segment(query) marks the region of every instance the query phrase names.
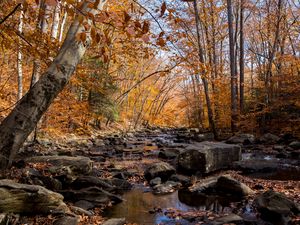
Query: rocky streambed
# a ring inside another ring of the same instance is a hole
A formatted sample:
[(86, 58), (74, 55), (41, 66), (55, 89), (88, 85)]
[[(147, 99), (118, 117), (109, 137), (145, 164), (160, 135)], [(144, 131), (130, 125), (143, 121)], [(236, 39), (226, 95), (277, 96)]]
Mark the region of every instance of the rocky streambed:
[(63, 144), (59, 144), (44, 140), (37, 144), (25, 147), (12, 169), (1, 173), (0, 188), (0, 224), (141, 224), (299, 224), (300, 176), (300, 145), (298, 140), (290, 135), (277, 136), (272, 134), (266, 134), (258, 138), (250, 134), (240, 134), (220, 142), (214, 141), (210, 133), (200, 133), (195, 129), (156, 129), (124, 134), (118, 134), (90, 139), (75, 139)]

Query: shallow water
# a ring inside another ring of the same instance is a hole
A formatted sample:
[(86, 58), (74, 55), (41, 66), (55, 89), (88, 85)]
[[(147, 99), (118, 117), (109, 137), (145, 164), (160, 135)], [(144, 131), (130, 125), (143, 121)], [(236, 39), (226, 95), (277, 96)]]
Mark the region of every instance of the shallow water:
[[(176, 224), (180, 224), (185, 225), (192, 223), (182, 219), (179, 220), (171, 219), (163, 214), (165, 213), (168, 208), (176, 209), (182, 211), (208, 210), (208, 209), (216, 211), (226, 211), (226, 207), (230, 205), (231, 200), (214, 196), (207, 196), (209, 197), (200, 196), (196, 197), (183, 191), (176, 191), (173, 193), (165, 195), (155, 195), (147, 189), (141, 186), (137, 186), (132, 190), (127, 192), (123, 195), (124, 201), (107, 209), (104, 213), (103, 216), (110, 218), (120, 218), (125, 217), (127, 222), (131, 223), (144, 224), (169, 224), (167, 225)], [(160, 212), (154, 213), (154, 209), (160, 209)], [(152, 213), (148, 212), (152, 210)]]
[[(162, 223), (171, 224), (175, 224), (175, 221), (170, 219), (164, 215), (163, 211), (159, 213), (148, 213), (156, 208), (164, 210), (168, 208), (174, 208), (186, 211), (195, 209), (183, 203), (178, 200), (178, 193), (176, 192), (166, 195), (156, 195), (140, 187), (137, 187), (132, 190), (128, 192), (124, 193), (123, 198), (126, 200), (121, 203), (113, 206), (104, 212), (104, 216), (110, 218), (119, 217), (117, 218), (125, 217), (127, 222), (131, 223), (144, 224), (157, 224)], [(188, 225), (187, 221), (181, 221), (181, 224), (187, 223)]]

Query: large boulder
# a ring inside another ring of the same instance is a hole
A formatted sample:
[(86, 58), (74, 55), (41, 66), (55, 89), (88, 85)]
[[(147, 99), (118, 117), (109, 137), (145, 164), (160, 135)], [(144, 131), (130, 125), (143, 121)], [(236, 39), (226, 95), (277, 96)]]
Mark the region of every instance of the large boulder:
[(206, 141), (201, 143), (191, 144), (187, 146), (185, 151), (178, 156), (178, 168), (185, 172), (194, 172), (207, 173), (215, 171), (220, 169), (229, 168), (233, 162), (241, 160), (241, 147), (237, 145), (223, 143), (221, 142), (210, 142)]
[(49, 171), (53, 173), (60, 174), (65, 173), (74, 175), (78, 174), (82, 175), (86, 175), (90, 173), (92, 170), (93, 166), (93, 162), (87, 157), (77, 156), (78, 157), (62, 156), (37, 156), (35, 157), (26, 158), (24, 162), (31, 163), (48, 163), (50, 164)]
[(243, 145), (250, 144), (254, 144), (255, 140), (255, 136), (252, 134), (240, 133), (242, 134), (237, 134), (229, 138), (226, 142), (226, 143), (231, 144), (245, 144)]
[(247, 196), (253, 194), (254, 194), (254, 192), (251, 188), (244, 184), (233, 178), (228, 175), (225, 175), (221, 176), (217, 179), (216, 188), (218, 190), (221, 192), (230, 194), (235, 195), (242, 196), (240, 197)]
[(245, 184), (233, 178), (229, 175), (223, 175), (219, 176), (215, 176), (204, 179), (197, 182), (191, 187), (189, 189), (191, 192), (196, 193), (200, 193), (209, 194), (210, 192), (215, 193), (221, 195), (225, 194), (226, 196), (230, 195), (238, 197), (244, 197), (250, 195), (254, 193), (252, 189)]
[(265, 192), (260, 195), (255, 199), (255, 203), (259, 212), (261, 213), (262, 219), (273, 222), (276, 222), (282, 224), (287, 224), (289, 220), (289, 216), (293, 215), (299, 215), (300, 211), (300, 205), (297, 203), (287, 198), (284, 194), (276, 192), (270, 190)]
[(145, 175), (145, 178), (149, 181), (157, 177), (159, 177), (164, 181), (168, 180), (169, 177), (175, 173), (175, 168), (169, 164), (165, 162), (160, 162), (152, 165), (147, 168), (144, 175)]
[(70, 211), (67, 206), (63, 201), (63, 195), (51, 191), (41, 186), (35, 185), (30, 185), (17, 183), (12, 180), (3, 179), (5, 180), (0, 180), (0, 212), (8, 213), (12, 213), (43, 214), (49, 214), (54, 212), (59, 213), (65, 213)]

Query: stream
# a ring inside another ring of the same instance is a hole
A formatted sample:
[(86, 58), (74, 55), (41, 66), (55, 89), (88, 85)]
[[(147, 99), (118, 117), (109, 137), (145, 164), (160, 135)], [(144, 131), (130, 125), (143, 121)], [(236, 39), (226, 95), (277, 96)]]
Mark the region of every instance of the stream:
[[(238, 203), (241, 199), (224, 196), (213, 195), (199, 196), (194, 196), (182, 189), (180, 189), (169, 194), (159, 195), (153, 194), (151, 188), (138, 183), (133, 189), (124, 193), (123, 196), (124, 201), (108, 208), (103, 212), (103, 216), (109, 218), (125, 218), (128, 223), (145, 224), (192, 224), (194, 222), (180, 218), (171, 218), (166, 215), (169, 209), (178, 210), (184, 212), (194, 212), (208, 210), (215, 212), (230, 213), (233, 211), (231, 203)], [(246, 161), (258, 163), (256, 165), (250, 165), (247, 169), (247, 165), (242, 170), (244, 175), (253, 178), (259, 178), (269, 180), (300, 180), (300, 175), (299, 171), (298, 160), (276, 158), (274, 154), (257, 153), (251, 153), (243, 148), (242, 158), (242, 162)], [(191, 139), (168, 133), (170, 134), (152, 134), (146, 135), (144, 134), (138, 135), (131, 139), (127, 145), (133, 153), (135, 149), (142, 149), (150, 153), (145, 156), (158, 157), (159, 150), (163, 147), (178, 148), (182, 148), (184, 144), (194, 142)], [(252, 216), (253, 212), (248, 209), (252, 207), (245, 205), (245, 210), (248, 215)], [(134, 156), (130, 155), (131, 159)]]

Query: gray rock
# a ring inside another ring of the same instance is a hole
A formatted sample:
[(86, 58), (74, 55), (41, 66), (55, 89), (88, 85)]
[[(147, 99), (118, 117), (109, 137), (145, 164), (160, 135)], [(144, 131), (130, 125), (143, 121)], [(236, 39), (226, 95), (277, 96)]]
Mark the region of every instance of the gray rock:
[(300, 141), (294, 141), (290, 143), (289, 146), (290, 147), (296, 150), (300, 149)]
[(70, 216), (64, 215), (60, 217), (53, 222), (53, 225), (75, 225), (79, 224), (79, 217), (74, 217)]
[(47, 214), (55, 212), (65, 213), (70, 211), (67, 206), (63, 201), (63, 196), (60, 194), (51, 191), (41, 186), (35, 185), (30, 185), (17, 183), (12, 180), (0, 180), (0, 212), (9, 213), (9, 212), (16, 213)]
[(149, 186), (155, 186), (161, 184), (161, 182), (162, 182), (160, 177), (155, 177), (157, 178), (152, 179), (149, 184), (151, 185)]
[(255, 193), (254, 192), (250, 187), (249, 187), (243, 183), (240, 182), (236, 180), (228, 175), (222, 175), (224, 176), (220, 176), (217, 180), (216, 187), (216, 189), (221, 191), (222, 192), (228, 193), (234, 195), (243, 196), (247, 196)]
[(168, 180), (168, 179), (171, 175), (175, 173), (175, 168), (169, 164), (165, 162), (158, 162), (160, 163), (156, 163), (148, 167), (145, 172), (145, 178), (149, 181), (154, 178), (159, 177), (164, 181)]
[(214, 134), (212, 133), (202, 133), (204, 134), (199, 134), (195, 135), (195, 138), (194, 139), (199, 142), (206, 141), (213, 141), (214, 139)]
[(295, 214), (296, 215), (300, 213), (300, 205), (297, 203), (287, 198), (284, 194), (276, 192), (269, 190), (258, 196), (254, 201), (256, 205), (258, 210), (261, 214), (262, 219), (272, 222), (274, 222), (272, 221), (280, 222), (280, 224), (287, 224), (289, 220), (289, 216), (293, 214)]
[(110, 219), (104, 222), (102, 225), (124, 225), (126, 223), (126, 219), (124, 218), (114, 218)]
[(75, 205), (77, 207), (81, 208), (85, 210), (93, 209), (94, 208), (96, 204), (94, 204), (88, 201), (84, 200), (80, 200), (76, 202)]
[(215, 171), (220, 169), (229, 168), (234, 161), (239, 161), (241, 158), (241, 147), (237, 145), (227, 144), (220, 142), (207, 142), (200, 142), (202, 143), (191, 144), (187, 146), (185, 151), (178, 156), (178, 168), (185, 172), (194, 172), (207, 173)]
[(33, 157), (27, 158), (26, 157), (25, 162), (38, 163), (48, 163), (52, 165), (52, 167), (48, 169), (51, 173), (60, 174), (79, 174), (84, 175), (88, 174), (92, 171), (93, 163), (89, 158), (80, 156), (75, 157), (65, 156), (35, 156), (37, 157)]
[(269, 133), (267, 133), (265, 134), (261, 137), (260, 136), (259, 140), (261, 143), (270, 144), (276, 144), (280, 139), (281, 138), (276, 135)]
[(285, 150), (285, 146), (281, 145), (274, 145), (273, 148), (275, 150), (281, 152)]
[(240, 133), (242, 134), (237, 134), (229, 138), (226, 142), (226, 143), (233, 144), (254, 144), (255, 140), (255, 136), (252, 134)]
[(173, 174), (169, 179), (169, 180), (177, 182), (179, 182), (184, 186), (188, 186), (191, 182), (191, 181), (190, 177), (184, 175), (178, 174)]
[(179, 149), (171, 148), (168, 148), (164, 149), (160, 150), (160, 151), (158, 155), (160, 158), (167, 159), (173, 159), (177, 157), (180, 153), (181, 151)]
[(73, 212), (78, 215), (83, 215), (92, 216), (93, 214), (93, 213), (82, 208), (75, 206), (69, 206), (72, 212)]
[(166, 194), (174, 192), (175, 190), (181, 186), (181, 183), (172, 181), (167, 181), (166, 183), (160, 184), (153, 187), (153, 190), (154, 194)]
[(221, 217), (215, 220), (213, 223), (215, 225), (227, 224), (231, 223), (238, 224), (243, 223), (243, 218), (235, 214), (229, 214), (229, 215)]

